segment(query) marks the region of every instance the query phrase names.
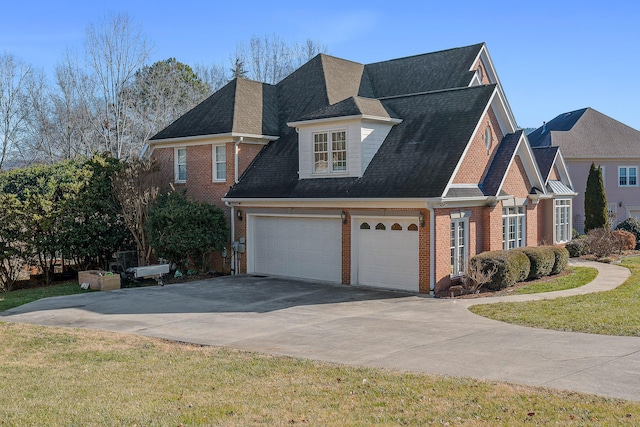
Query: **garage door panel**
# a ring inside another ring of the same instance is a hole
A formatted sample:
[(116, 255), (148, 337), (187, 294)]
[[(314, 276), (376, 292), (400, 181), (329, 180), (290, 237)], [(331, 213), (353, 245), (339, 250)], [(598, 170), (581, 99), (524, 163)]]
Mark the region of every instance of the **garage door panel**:
[[(358, 241), (357, 248), (357, 271), (358, 283), (363, 285), (413, 291), (418, 291), (419, 285), (419, 256), (418, 231), (411, 231), (407, 228), (416, 221), (408, 220), (391, 221), (382, 219), (373, 219), (356, 223), (356, 233)], [(361, 229), (360, 225), (366, 221), (370, 228)], [(377, 224), (384, 224), (384, 229), (376, 229)]]
[(342, 251), (342, 225), (340, 219), (318, 218), (255, 216), (253, 223), (254, 235), (253, 266), (253, 273), (268, 274), (337, 282), (341, 282), (342, 276), (341, 263)]

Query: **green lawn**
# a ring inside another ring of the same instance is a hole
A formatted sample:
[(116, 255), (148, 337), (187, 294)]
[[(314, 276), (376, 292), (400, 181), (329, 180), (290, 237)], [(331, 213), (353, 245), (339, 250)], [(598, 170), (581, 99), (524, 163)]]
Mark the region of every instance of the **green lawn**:
[(632, 274), (630, 278), (621, 286), (614, 290), (598, 293), (540, 301), (534, 301), (522, 303), (502, 303), (474, 306), (469, 309), (477, 314), (497, 320), (526, 326), (560, 330), (612, 335), (640, 336), (640, 257), (623, 259), (621, 265), (630, 269)]
[[(218, 348), (189, 345), (130, 335), (96, 331), (0, 323), (0, 424), (27, 426), (80, 425), (178, 426), (201, 425), (249, 426), (254, 425), (502, 425), (506, 426), (535, 425), (640, 425), (640, 403), (496, 382), (339, 365)], [(76, 282), (49, 287), (0, 294), (0, 311), (41, 297), (82, 292)], [(635, 272), (628, 283), (618, 290), (618, 303), (636, 305), (628, 309), (640, 312), (640, 257), (624, 262)]]
[(0, 425), (41, 426), (77, 425), (90, 426), (185, 426), (208, 425), (241, 426), (303, 425), (316, 426), (416, 425), (502, 425), (506, 426), (537, 425), (583, 426), (588, 425), (638, 425), (640, 421), (640, 403), (487, 381), (441, 377), (423, 374), (338, 365), (217, 348), (181, 344), (138, 336), (97, 331), (0, 323)]
[(511, 295), (539, 293), (564, 290), (579, 287), (589, 283), (595, 279), (598, 273), (597, 269), (590, 267), (572, 267), (570, 274), (560, 277), (543, 279), (529, 285), (520, 288), (509, 294)]
[(67, 282), (49, 286), (18, 290), (9, 292), (0, 293), (0, 312), (46, 297), (68, 295), (80, 293), (91, 292), (90, 290), (85, 290), (81, 289), (77, 281), (73, 282)]

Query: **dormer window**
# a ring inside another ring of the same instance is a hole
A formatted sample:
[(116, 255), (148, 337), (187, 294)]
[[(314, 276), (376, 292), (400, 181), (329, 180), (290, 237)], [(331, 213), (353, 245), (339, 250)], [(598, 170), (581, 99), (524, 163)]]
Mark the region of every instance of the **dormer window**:
[(347, 172), (347, 159), (346, 134), (346, 130), (330, 131), (313, 133), (314, 174), (337, 173), (343, 173)]

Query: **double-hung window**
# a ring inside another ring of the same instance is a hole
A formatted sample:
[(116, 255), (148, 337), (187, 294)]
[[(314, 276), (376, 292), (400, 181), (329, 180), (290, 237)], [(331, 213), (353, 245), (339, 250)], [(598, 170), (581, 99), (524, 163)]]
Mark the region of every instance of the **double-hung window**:
[(460, 276), (466, 274), (467, 265), (468, 263), (467, 252), (467, 228), (468, 220), (465, 218), (452, 218), (450, 226), (450, 259), (451, 263), (450, 276)]
[(313, 147), (314, 163), (313, 172), (317, 174), (332, 173), (343, 173), (347, 172), (346, 131), (342, 130), (334, 131), (313, 133)]
[(568, 242), (571, 238), (571, 227), (570, 223), (571, 213), (571, 201), (568, 199), (559, 199), (554, 201), (555, 209), (554, 217), (555, 227), (555, 243)]
[(634, 186), (638, 186), (637, 177), (637, 167), (633, 166), (622, 166), (618, 168), (619, 172), (619, 186), (621, 187)]
[(213, 145), (213, 181), (226, 181), (226, 145)]
[(187, 176), (187, 163), (186, 148), (176, 148), (174, 153), (175, 163), (175, 182), (181, 183), (186, 182)]
[(525, 210), (524, 206), (519, 206), (515, 207), (509, 207), (503, 208), (503, 213), (502, 217), (503, 223), (503, 249), (506, 250), (525, 246), (526, 244)]

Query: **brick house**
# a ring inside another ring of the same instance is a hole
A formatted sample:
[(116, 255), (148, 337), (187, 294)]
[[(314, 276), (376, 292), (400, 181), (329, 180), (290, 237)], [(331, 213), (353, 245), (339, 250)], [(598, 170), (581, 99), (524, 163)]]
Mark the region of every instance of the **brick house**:
[(571, 200), (575, 195), (562, 155), (556, 146), (532, 150), (525, 134), (518, 128), (484, 43), (470, 46), (364, 65), (321, 53), (275, 86), (237, 78), (151, 139), (151, 155), (159, 160), (166, 184), (185, 189), (190, 196), (225, 208), (233, 231), (227, 260), (234, 273), (266, 274), (426, 293), (442, 292), (465, 271), (469, 258), (482, 251), (567, 241), (570, 237)]
[(578, 232), (584, 232), (584, 195), (591, 162), (602, 169), (609, 213), (613, 219), (612, 227), (630, 217), (640, 218), (640, 188), (638, 178), (640, 170), (640, 132), (614, 119), (591, 108), (585, 108), (561, 114), (534, 131), (528, 137), (532, 146), (545, 148), (555, 146), (561, 148), (577, 192), (573, 212), (574, 226)]

